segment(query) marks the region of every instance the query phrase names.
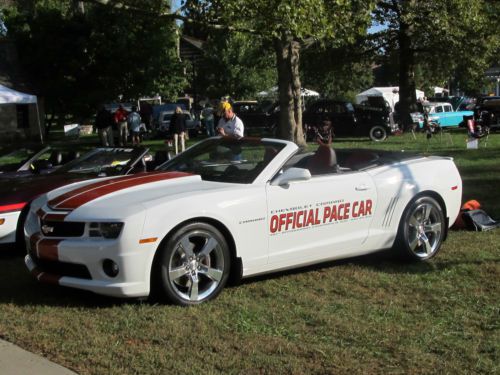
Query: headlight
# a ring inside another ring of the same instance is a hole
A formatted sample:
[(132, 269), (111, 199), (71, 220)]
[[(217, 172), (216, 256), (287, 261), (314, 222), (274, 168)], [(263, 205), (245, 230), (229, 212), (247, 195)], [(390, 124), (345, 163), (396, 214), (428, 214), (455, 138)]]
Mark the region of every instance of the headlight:
[(108, 239), (116, 239), (120, 234), (123, 227), (124, 223), (118, 222), (102, 222), (100, 223), (96, 222), (92, 222), (89, 226), (89, 237), (102, 237)]

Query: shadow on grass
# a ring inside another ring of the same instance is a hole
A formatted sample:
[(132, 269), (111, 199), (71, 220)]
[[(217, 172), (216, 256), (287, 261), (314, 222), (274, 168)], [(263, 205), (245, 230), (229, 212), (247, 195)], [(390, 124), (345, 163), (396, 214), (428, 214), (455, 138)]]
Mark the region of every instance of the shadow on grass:
[[(81, 290), (53, 285), (47, 285), (36, 282), (24, 265), (24, 256), (14, 249), (0, 247), (0, 266), (3, 270), (0, 274), (0, 304), (14, 304), (20, 306), (50, 306), (96, 308), (111, 307), (129, 304), (140, 304), (144, 303), (152, 305), (157, 303), (153, 300), (143, 299), (127, 299), (104, 296)], [(394, 259), (387, 250), (378, 253), (357, 257), (321, 263), (309, 266), (252, 277), (228, 286), (228, 288), (234, 288), (240, 285), (250, 284), (261, 281), (275, 279), (297, 274), (322, 270), (334, 267), (339, 267), (353, 265), (385, 274), (424, 274), (443, 271), (463, 264), (472, 265), (479, 265), (487, 263), (500, 263), (500, 259), (475, 260), (471, 259), (451, 261), (437, 259), (427, 262), (410, 263)]]
[(38, 283), (32, 276), (27, 269), (24, 263), (24, 254), (22, 254), (12, 246), (0, 246), (0, 266), (2, 270), (0, 273), (0, 304), (13, 304), (23, 306), (38, 305), (95, 308), (109, 307), (126, 304), (139, 304), (144, 302), (140, 299), (123, 299), (104, 296), (81, 290), (53, 285), (49, 285)]
[(488, 263), (500, 263), (500, 258), (476, 260), (475, 259), (453, 260), (441, 260), (438, 258), (423, 262), (412, 262), (399, 259), (393, 256), (390, 250), (386, 250), (371, 254), (357, 257), (325, 262), (303, 267), (277, 272), (270, 274), (261, 275), (242, 280), (240, 284), (246, 284), (304, 273), (323, 270), (335, 267), (339, 267), (353, 265), (379, 272), (387, 274), (424, 274), (443, 271), (462, 265), (480, 265)]

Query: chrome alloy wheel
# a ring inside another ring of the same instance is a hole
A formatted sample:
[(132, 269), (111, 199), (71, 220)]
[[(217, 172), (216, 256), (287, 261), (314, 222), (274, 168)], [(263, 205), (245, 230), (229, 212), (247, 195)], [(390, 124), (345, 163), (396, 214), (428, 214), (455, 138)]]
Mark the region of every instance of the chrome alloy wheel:
[(409, 250), (416, 256), (420, 258), (429, 258), (438, 250), (442, 240), (443, 234), (443, 215), (437, 205), (433, 204), (434, 200), (426, 200), (414, 206), (408, 218), (408, 222), (406, 239)]
[(168, 279), (173, 292), (181, 299), (190, 302), (195, 302), (203, 300), (208, 297), (216, 290), (224, 275), (225, 261), (222, 245), (209, 231), (199, 230), (194, 230), (186, 232), (175, 244), (168, 263)]

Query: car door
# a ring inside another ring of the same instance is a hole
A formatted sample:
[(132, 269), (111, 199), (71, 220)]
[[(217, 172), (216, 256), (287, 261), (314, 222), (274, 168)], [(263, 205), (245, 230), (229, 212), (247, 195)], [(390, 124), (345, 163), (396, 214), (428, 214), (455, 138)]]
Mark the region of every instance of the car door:
[(275, 186), (269, 183), (266, 189), (268, 209), (269, 251), (269, 263), (289, 265), (304, 264), (319, 260), (332, 258), (342, 255), (347, 255), (358, 250), (367, 237), (376, 201), (376, 190), (371, 177), (366, 172), (351, 172), (313, 176), (310, 180), (293, 182), (286, 186)]
[(459, 117), (457, 113), (453, 111), (453, 109), (451, 105), (444, 105), (443, 107), (442, 120), (442, 126), (448, 127), (451, 126), (456, 126), (463, 120), (458, 118)]

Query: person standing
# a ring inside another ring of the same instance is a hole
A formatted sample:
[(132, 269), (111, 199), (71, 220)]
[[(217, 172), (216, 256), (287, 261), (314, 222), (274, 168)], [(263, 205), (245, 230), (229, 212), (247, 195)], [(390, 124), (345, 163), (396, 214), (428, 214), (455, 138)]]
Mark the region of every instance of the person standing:
[(137, 114), (136, 107), (134, 107), (136, 106), (132, 107), (132, 111), (127, 117), (127, 122), (128, 128), (130, 132), (132, 140), (132, 145), (137, 147), (140, 143), (141, 118), (141, 117), (138, 112)]
[(101, 144), (104, 147), (114, 147), (113, 130), (112, 132), (113, 121), (113, 117), (111, 113), (106, 109), (104, 104), (97, 113), (95, 123), (97, 129)]
[(229, 102), (224, 102), (222, 107), (224, 111), (222, 117), (219, 121), (217, 128), (217, 133), (223, 136), (228, 136), (236, 138), (240, 138), (244, 136), (244, 125), (242, 121), (233, 111), (232, 107)]
[(207, 135), (212, 138), (215, 134), (214, 127), (214, 110), (211, 106), (209, 102), (207, 102), (204, 108), (201, 113), (201, 118), (205, 125), (207, 131)]
[(182, 111), (181, 107), (177, 106), (174, 113), (171, 118), (170, 123), (170, 129), (174, 135), (174, 140), (175, 154), (177, 155), (179, 152), (179, 141), (180, 139), (181, 152), (184, 152), (185, 148), (185, 143), (186, 121), (186, 116)]
[(127, 143), (127, 134), (128, 136), (127, 127), (127, 117), (128, 113), (121, 104), (120, 104), (114, 115), (114, 119), (116, 124), (117, 124), (119, 132), (119, 145), (124, 147)]
[(140, 103), (140, 108), (139, 113), (141, 117), (142, 122), (145, 124), (146, 130), (148, 133), (151, 129), (151, 123), (153, 112), (153, 108), (151, 104), (145, 101), (144, 101)]

